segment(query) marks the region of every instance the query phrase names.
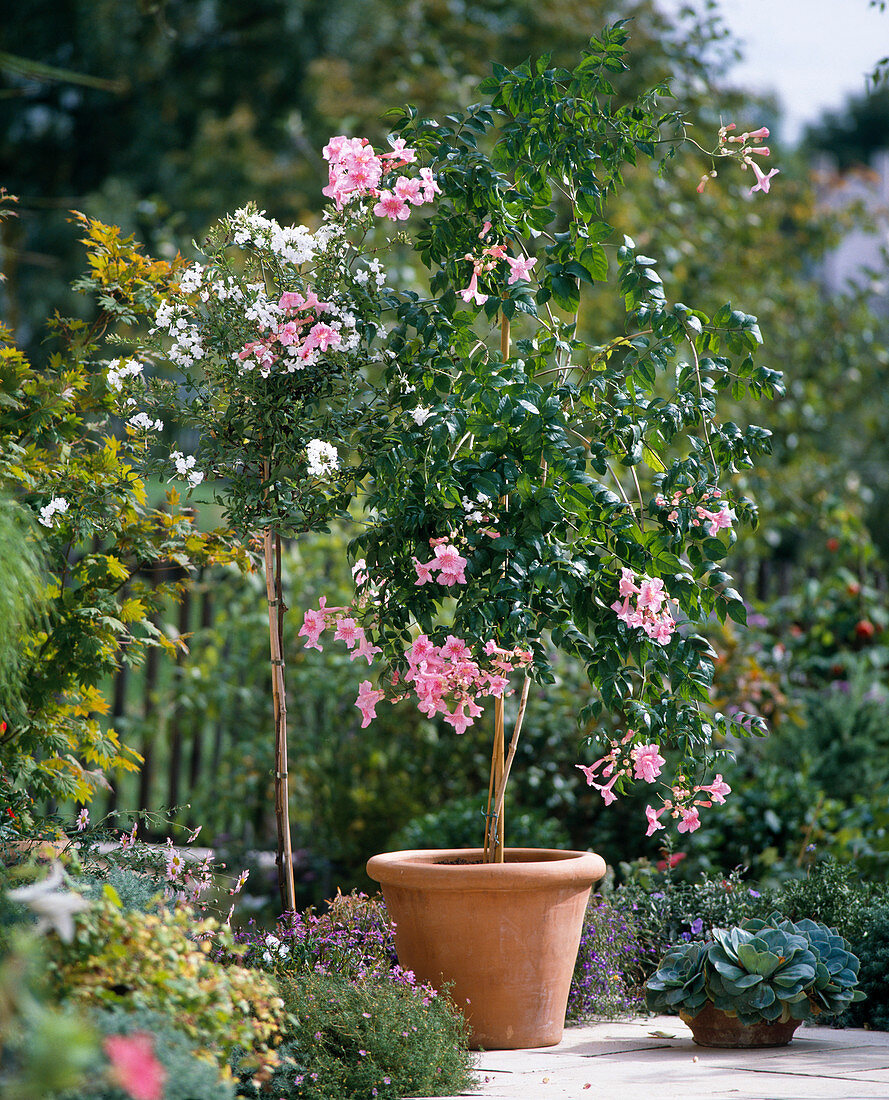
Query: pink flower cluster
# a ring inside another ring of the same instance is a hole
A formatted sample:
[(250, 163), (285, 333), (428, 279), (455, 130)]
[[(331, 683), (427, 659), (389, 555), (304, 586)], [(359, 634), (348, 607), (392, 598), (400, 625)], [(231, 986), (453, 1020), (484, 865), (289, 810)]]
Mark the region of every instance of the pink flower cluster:
[[(475, 301), (479, 305), (485, 304), (489, 296), (478, 289), (478, 278), (493, 271), (501, 261), (505, 261), (511, 271), (506, 284), (511, 285), (520, 280), (528, 280), (533, 266), (536, 262), (535, 258), (508, 256), (504, 244), (494, 243), (485, 247), (478, 256), (468, 253), (463, 258), (473, 264), (473, 273), (467, 287), (459, 292), (465, 302)], [(487, 220), (478, 236), (481, 241), (489, 237), (492, 224)]]
[(377, 200), (373, 210), (374, 214), (394, 221), (408, 219), (410, 207), (433, 201), (435, 195), (441, 191), (429, 168), (420, 168), (419, 178), (400, 175), (393, 180), (388, 188), (379, 186), (400, 169), (416, 161), (416, 150), (406, 147), (404, 139), (395, 139), (391, 152), (376, 154), (366, 138), (351, 138), (342, 135), (331, 138), (323, 151), (324, 158), (329, 162), (329, 183), (322, 193), (333, 200), (338, 210), (354, 199), (369, 197)]
[(476, 701), (485, 696), (502, 697), (508, 688), (508, 673), (518, 666), (529, 664), (532, 656), (529, 651), (518, 649), (506, 651), (489, 642), (483, 651), (491, 659), (489, 668), (484, 668), (473, 658), (471, 650), (462, 639), (449, 635), (442, 646), (435, 646), (426, 635), (420, 635), (406, 653), (408, 668), (402, 680), (412, 685), (419, 711), (430, 717), (441, 713), (445, 722), (453, 726), (458, 734), (463, 733), (483, 711)]
[[(623, 777), (643, 780), (653, 784), (666, 760), (659, 754), (659, 746), (655, 744), (630, 744), (635, 736), (633, 729), (628, 731), (620, 742), (612, 742), (608, 753), (589, 766), (579, 764), (575, 766), (584, 773), (588, 785), (593, 787), (601, 793), (606, 805), (613, 803), (617, 798), (612, 789), (617, 780)], [(599, 778), (609, 780), (605, 783), (595, 782)], [(601, 776), (597, 775), (601, 767)]]
[[(394, 678), (397, 687), (392, 699), (396, 701), (406, 696), (405, 686), (410, 685), (420, 711), (430, 717), (439, 714), (461, 734), (483, 712), (477, 701), (484, 696), (501, 697), (509, 686), (508, 674), (518, 666), (527, 666), (533, 657), (530, 651), (520, 649), (504, 650), (491, 641), (484, 648), (486, 667), (474, 658), (468, 644), (451, 634), (441, 646), (434, 645), (426, 635), (420, 635), (406, 652), (407, 670), (400, 679)], [(353, 650), (352, 657), (365, 656), (371, 665), (374, 654), (382, 651), (369, 643), (364, 630), (351, 616), (348, 608), (328, 608), (323, 597), (317, 610), (306, 610), (299, 635), (306, 638), (306, 648), (322, 649), (318, 638), (332, 621), (336, 623), (334, 639), (345, 641), (348, 648)], [(376, 705), (387, 697), (387, 691), (374, 687), (370, 679), (360, 682), (356, 705), (362, 714), (362, 729), (376, 717)]]
[(283, 358), (288, 374), (316, 362), (320, 353), (342, 345), (339, 321), (329, 324), (319, 319), (320, 315), (331, 310), (331, 304), (320, 301), (313, 290), (307, 289), (305, 296), (299, 292), (284, 292), (276, 305), (282, 312), (280, 321), (262, 339), (248, 342), (237, 355), (242, 364), (242, 370), (256, 369), (266, 378), (277, 362)]
[[(642, 577), (637, 586), (633, 571), (624, 566), (618, 588), (620, 598), (611, 605), (619, 619), (631, 627), (643, 629), (649, 638), (663, 646), (667, 645), (676, 628), (675, 620), (669, 610), (668, 597), (661, 579)], [(631, 607), (631, 601), (635, 596), (635, 606)]]
[[(657, 744), (632, 744), (635, 735), (633, 730), (629, 730), (621, 740), (612, 742), (607, 753), (589, 766), (576, 765), (584, 774), (588, 784), (600, 792), (607, 806), (618, 799), (612, 788), (621, 777), (655, 783), (665, 763)], [(714, 803), (723, 804), (731, 789), (719, 773), (711, 784), (686, 788), (680, 778), (671, 789), (671, 798), (664, 799), (661, 808), (656, 810), (649, 804), (645, 811), (648, 824), (646, 836), (650, 836), (657, 830), (666, 828), (659, 819), (666, 813), (678, 821), (677, 830), (681, 833), (691, 833), (701, 826), (698, 807), (710, 808)], [(707, 799), (694, 797), (701, 794), (710, 795)]]
[[(750, 188), (750, 194), (760, 191), (767, 194), (770, 189), (770, 179), (780, 172), (775, 167), (765, 174), (753, 156), (769, 157), (771, 149), (761, 145), (762, 140), (769, 137), (769, 129), (764, 127), (737, 135), (730, 135), (730, 131), (736, 130), (736, 124), (731, 123), (720, 127), (718, 134), (718, 155), (732, 157), (739, 160), (743, 170), (751, 168), (758, 181)], [(701, 194), (708, 182), (716, 173), (715, 169), (702, 176), (696, 190)], [(729, 147), (733, 144), (738, 144), (741, 148), (735, 149)]]
[[(708, 785), (700, 785), (690, 789), (677, 785), (672, 788), (673, 799), (665, 799), (662, 807), (657, 810), (648, 804), (645, 811), (648, 824), (646, 836), (650, 836), (657, 830), (666, 828), (659, 820), (663, 814), (668, 812), (673, 819), (680, 819), (676, 830), (681, 833), (692, 833), (701, 826), (698, 807), (708, 808), (714, 804), (723, 804), (732, 788), (724, 781), (721, 774), (717, 774), (713, 782)], [(711, 796), (707, 799), (694, 798), (700, 792)]]
[(421, 563), (416, 557), (412, 559), (417, 576), (416, 587), (434, 581), (433, 573), (437, 573), (438, 582), (446, 587), (467, 583), (464, 571), (468, 561), (460, 555), (458, 549), (445, 538), (430, 539), (430, 544), (434, 549), (434, 556), (428, 563)]
[(678, 520), (680, 512), (684, 505), (694, 506), (694, 513), (691, 519), (691, 526), (698, 527), (707, 525), (708, 534), (715, 537), (720, 529), (730, 529), (736, 518), (734, 513), (723, 500), (717, 510), (711, 506), (722, 500), (722, 493), (716, 488), (704, 490), (700, 503), (695, 504), (690, 498), (694, 496), (695, 490), (690, 487), (683, 491), (679, 490), (675, 491), (669, 501), (663, 494), (656, 494), (655, 503), (661, 509), (671, 508), (666, 518), (667, 522), (673, 524)]
[(318, 610), (309, 609), (305, 612), (303, 624), (297, 635), (306, 638), (305, 648), (323, 650), (318, 640), (331, 621), (336, 623), (334, 639), (344, 641), (348, 649), (352, 651), (350, 659), (353, 661), (360, 657), (366, 658), (368, 665), (372, 664), (373, 656), (382, 651), (371, 644), (363, 628), (348, 613), (350, 609), (340, 607), (330, 608), (326, 606), (326, 597), (321, 597)]

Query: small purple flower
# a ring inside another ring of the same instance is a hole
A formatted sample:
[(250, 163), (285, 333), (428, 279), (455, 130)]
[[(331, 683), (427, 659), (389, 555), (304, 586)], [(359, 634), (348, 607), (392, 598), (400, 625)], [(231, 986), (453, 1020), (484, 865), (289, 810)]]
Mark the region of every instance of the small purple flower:
[(702, 918), (697, 918), (691, 923), (690, 928), (691, 933), (696, 936), (701, 934), (704, 926)]
[(754, 898), (761, 898), (761, 893), (751, 888), (748, 891), (749, 895)]

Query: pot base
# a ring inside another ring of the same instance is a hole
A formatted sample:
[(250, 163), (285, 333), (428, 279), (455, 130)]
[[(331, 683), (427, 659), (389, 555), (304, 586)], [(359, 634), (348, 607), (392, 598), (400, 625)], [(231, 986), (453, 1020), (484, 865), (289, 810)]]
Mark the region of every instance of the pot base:
[(684, 1010), (680, 1010), (680, 1017), (691, 1029), (694, 1042), (700, 1046), (730, 1048), (762, 1048), (788, 1045), (802, 1021), (792, 1019), (784, 1022), (760, 1022), (750, 1025), (743, 1024), (739, 1019), (715, 1007), (711, 1002), (707, 1002), (697, 1015), (692, 1016)]

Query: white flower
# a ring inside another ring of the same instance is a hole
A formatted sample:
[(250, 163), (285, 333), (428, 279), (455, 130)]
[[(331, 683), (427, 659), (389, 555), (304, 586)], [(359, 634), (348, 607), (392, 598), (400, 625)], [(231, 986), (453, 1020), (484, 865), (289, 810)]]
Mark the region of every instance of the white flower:
[(116, 391), (120, 390), (125, 377), (130, 376), (136, 376), (142, 373), (143, 369), (143, 364), (136, 360), (116, 360), (117, 366), (111, 365), (107, 371), (106, 380), (109, 387)]
[(46, 879), (38, 883), (6, 892), (9, 898), (27, 905), (39, 918), (36, 928), (38, 932), (48, 928), (55, 930), (63, 942), (68, 943), (73, 939), (74, 930), (73, 915), (88, 908), (88, 902), (78, 894), (55, 892), (63, 878), (62, 864), (55, 861)]
[(195, 292), (201, 285), (203, 274), (203, 267), (199, 264), (195, 263), (192, 267), (188, 268), (182, 275), (180, 281), (180, 289), (183, 294), (189, 295)]
[(419, 406), (410, 411), (410, 415), (418, 426), (422, 426), (433, 414), (433, 412), (430, 408)]
[(39, 512), (39, 522), (46, 527), (50, 528), (54, 525), (53, 520), (53, 516), (57, 513), (63, 513), (67, 512), (69, 505), (66, 499), (61, 497), (53, 497), (48, 504), (41, 508)]
[(180, 451), (173, 451), (170, 456), (178, 474), (187, 478), (189, 485), (193, 488), (200, 484), (204, 478), (204, 473), (194, 469), (196, 461), (194, 455), (184, 456)]
[(159, 419), (153, 420), (144, 412), (140, 412), (131, 417), (128, 422), (130, 426), (136, 429), (146, 431), (153, 430), (162, 431), (164, 426), (163, 421)]
[(318, 439), (312, 439), (307, 446), (307, 462), (309, 475), (315, 477), (322, 477), (327, 473), (336, 470), (339, 464), (338, 452), (335, 447)]
[(79, 813), (76, 819), (76, 827), (79, 832), (85, 830), (89, 824), (89, 810), (84, 806)]

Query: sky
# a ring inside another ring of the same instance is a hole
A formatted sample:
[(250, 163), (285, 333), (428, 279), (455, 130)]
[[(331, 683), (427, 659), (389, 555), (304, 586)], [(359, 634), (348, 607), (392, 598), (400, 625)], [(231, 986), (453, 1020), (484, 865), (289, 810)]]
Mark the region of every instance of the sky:
[[(764, 91), (775, 91), (783, 107), (784, 120), (781, 138), (795, 144), (807, 122), (815, 121), (825, 110), (840, 108), (849, 94), (864, 92), (866, 76), (880, 59), (889, 55), (889, 4), (885, 13), (869, 5), (869, 0), (717, 0), (725, 23), (744, 44), (745, 59), (732, 73), (736, 83)], [(666, 7), (672, 6), (674, 0), (667, 0)]]

